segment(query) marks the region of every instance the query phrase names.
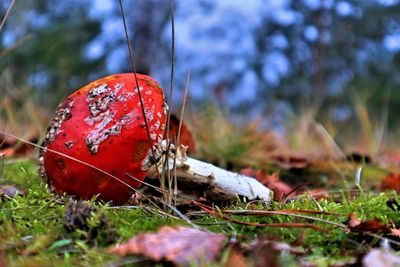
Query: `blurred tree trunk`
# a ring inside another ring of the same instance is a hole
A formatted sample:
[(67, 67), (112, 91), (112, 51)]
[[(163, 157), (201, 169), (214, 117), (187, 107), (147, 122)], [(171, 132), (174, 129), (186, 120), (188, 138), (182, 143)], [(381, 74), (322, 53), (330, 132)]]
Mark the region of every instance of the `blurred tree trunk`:
[(139, 73), (150, 74), (153, 66), (157, 64), (161, 57), (165, 56), (162, 44), (162, 35), (170, 15), (170, 1), (162, 0), (136, 0), (133, 5), (134, 9), (132, 13), (132, 24), (133, 34), (131, 37), (131, 41), (133, 46), (137, 70)]
[(322, 107), (326, 93), (326, 81), (327, 77), (325, 72), (326, 52), (327, 47), (330, 41), (328, 40), (329, 32), (329, 11), (325, 4), (325, 0), (321, 0), (321, 6), (317, 13), (315, 20), (316, 20), (315, 24), (318, 32), (318, 36), (316, 45), (315, 50), (315, 71), (316, 71), (314, 88), (313, 101), (313, 106), (317, 112), (321, 107)]

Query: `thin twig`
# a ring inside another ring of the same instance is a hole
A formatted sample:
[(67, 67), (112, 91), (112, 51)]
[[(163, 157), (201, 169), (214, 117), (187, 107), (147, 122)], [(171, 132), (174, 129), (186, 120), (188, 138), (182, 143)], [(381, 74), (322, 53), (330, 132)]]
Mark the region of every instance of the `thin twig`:
[[(279, 211), (268, 211), (248, 210), (220, 210), (220, 212), (229, 214), (234, 215), (268, 215), (273, 215), (271, 214), (278, 215), (282, 215), (296, 217), (304, 219), (308, 219), (310, 220), (317, 221), (329, 224), (343, 228), (345, 228), (345, 225), (331, 221), (318, 218), (309, 216), (301, 215), (295, 213), (291, 213)], [(205, 207), (209, 209), (215, 209), (213, 208), (208, 206), (194, 201), (194, 205), (198, 206), (202, 206)]]
[(125, 173), (125, 175), (132, 179), (141, 183), (147, 186), (152, 188), (161, 193), (165, 193), (165, 190), (163, 190), (160, 188), (158, 188), (158, 187), (141, 180), (128, 173)]
[(172, 37), (171, 44), (171, 69), (170, 78), (169, 99), (169, 111), (166, 125), (166, 129), (167, 131), (166, 136), (167, 140), (169, 140), (170, 124), (171, 111), (173, 107), (173, 86), (174, 72), (174, 68), (175, 40), (174, 18), (173, 7), (173, 0), (170, 1), (171, 23), (171, 33)]
[(205, 205), (201, 204), (197, 202), (194, 202), (195, 205), (209, 214), (222, 219), (226, 220), (231, 221), (238, 224), (251, 226), (262, 227), (275, 227), (296, 228), (308, 228), (313, 229), (318, 231), (322, 231), (324, 230), (319, 227), (311, 224), (305, 223), (259, 223), (249, 222), (238, 220), (229, 216), (216, 212), (213, 208), (211, 209)]
[(120, 7), (124, 28), (126, 40), (129, 52), (130, 59), (131, 65), (134, 75), (136, 84), (136, 88), (138, 93), (142, 114), (144, 119), (145, 127), (148, 139), (152, 153), (153, 159), (155, 159), (155, 154), (150, 135), (147, 119), (145, 112), (143, 101), (139, 87), (135, 62), (134, 60), (134, 56), (132, 48), (130, 41), (126, 22), (123, 5), (122, 0), (119, 0)]
[[(191, 74), (189, 70), (187, 77), (185, 85), (183, 100), (181, 109), (179, 125), (178, 129), (178, 133), (175, 141), (176, 145), (177, 148), (179, 147), (180, 143), (181, 130), (182, 128), (185, 110), (186, 105), (187, 103), (187, 99), (189, 88)], [(177, 150), (176, 148), (174, 159), (174, 204), (176, 201), (178, 191), (177, 182), (177, 173), (176, 160), (178, 149)]]
[(191, 75), (190, 71), (189, 71), (187, 76), (184, 93), (182, 105), (180, 117), (179, 128), (178, 126), (177, 144), (175, 145), (179, 146), (180, 142), (181, 131), (184, 117), (185, 109), (186, 107), (188, 94), (190, 81)]
[[(169, 138), (170, 128), (170, 124), (171, 112), (173, 108), (173, 90), (174, 68), (174, 64), (175, 42), (175, 36), (174, 17), (173, 8), (174, 10), (173, 0), (170, 0), (171, 28), (171, 34), (172, 38), (171, 45), (171, 66), (169, 96), (169, 107), (167, 120), (166, 127), (166, 137), (168, 146), (167, 147), (167, 155), (169, 155), (170, 147), (171, 140)], [(166, 201), (170, 202), (172, 191), (172, 186), (171, 173), (168, 171), (170, 170), (169, 166), (169, 162), (167, 159), (166, 164), (166, 170), (168, 170), (167, 174), (168, 186), (170, 191), (168, 196), (168, 200)]]
[(187, 223), (193, 227), (196, 228), (200, 228), (192, 222), (183, 214), (175, 207), (169, 203), (166, 203), (167, 206), (172, 210), (182, 219)]
[(27, 35), (19, 39), (9, 47), (1, 51), (0, 52), (0, 58), (5, 56), (7, 55), (32, 38), (32, 35), (30, 34)]
[(0, 25), (0, 33), (2, 29), (10, 14), (11, 10), (12, 7), (15, 1), (16, 0), (11, 0), (10, 5), (9, 5), (6, 13)]
[[(134, 74), (136, 86), (140, 103), (142, 113), (144, 120), (148, 141), (149, 142), (153, 160), (156, 161), (156, 156), (152, 143), (149, 129), (147, 119), (145, 112), (143, 101), (140, 90), (138, 81), (136, 68), (133, 51), (132, 48), (130, 41), (126, 22), (124, 10), (122, 0), (119, 0), (120, 9), (124, 27), (125, 36), (129, 52), (130, 60), (132, 69)], [(162, 182), (162, 178), (158, 168), (156, 168), (157, 176), (159, 177), (161, 189), (162, 190), (164, 191), (165, 189)]]

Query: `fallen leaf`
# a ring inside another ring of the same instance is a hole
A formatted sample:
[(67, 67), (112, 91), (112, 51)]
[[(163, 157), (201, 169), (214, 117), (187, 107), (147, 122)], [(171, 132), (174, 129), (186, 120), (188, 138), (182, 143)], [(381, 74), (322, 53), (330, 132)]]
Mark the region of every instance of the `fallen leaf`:
[[(179, 143), (184, 145), (188, 147), (187, 152), (189, 154), (194, 153), (196, 149), (196, 144), (192, 134), (189, 128), (184, 121), (182, 123), (180, 136)], [(170, 120), (169, 135), (169, 139), (173, 142), (178, 135), (180, 120), (176, 115), (172, 114), (171, 115)]]
[(0, 185), (0, 197), (2, 198), (7, 197), (12, 198), (18, 195), (23, 196), (27, 195), (26, 194), (26, 190), (21, 190), (14, 186), (10, 185)]
[(262, 171), (258, 171), (256, 174), (256, 179), (260, 182), (265, 185), (267, 185), (271, 183), (279, 182), (280, 181), (280, 177), (278, 172), (275, 172), (271, 174), (266, 173), (268, 172)]
[(256, 178), (258, 181), (267, 187), (274, 192), (274, 199), (275, 201), (279, 201), (285, 198), (290, 196), (290, 197), (294, 197), (297, 193), (293, 192), (293, 188), (289, 185), (284, 182), (280, 181), (279, 173), (277, 172), (270, 174), (269, 175), (266, 171), (260, 170), (255, 170), (251, 168), (245, 168), (240, 171), (240, 173), (247, 176)]
[(157, 233), (143, 233), (135, 236), (125, 243), (110, 249), (111, 253), (121, 256), (124, 256), (130, 254), (137, 254), (146, 256), (155, 261), (167, 260), (177, 265), (181, 265), (188, 266), (194, 263), (201, 263), (205, 261), (210, 261), (214, 260), (221, 250), (222, 245), (226, 239), (226, 236), (222, 234), (217, 234), (193, 228), (163, 226)]
[(257, 174), (258, 171), (252, 168), (245, 168), (241, 170), (240, 169), (240, 174), (251, 177), (255, 178)]
[(304, 191), (311, 196), (317, 200), (327, 199), (329, 197), (329, 193), (326, 189), (320, 188), (315, 188), (317, 189), (312, 189)]
[(350, 214), (349, 218), (346, 222), (346, 224), (349, 230), (356, 232), (362, 232), (381, 233), (390, 233), (389, 227), (383, 223), (380, 219), (375, 218), (370, 220), (362, 221), (358, 219), (356, 215), (354, 213)]
[(349, 216), (348, 220), (344, 223), (351, 229), (354, 228), (361, 224), (361, 219), (360, 221), (355, 213), (351, 213)]
[(360, 224), (354, 228), (353, 229), (357, 231), (365, 232), (380, 233), (387, 233), (389, 232), (389, 228), (385, 225), (384, 225), (380, 219), (375, 218), (373, 219), (361, 222), (361, 224)]
[(292, 187), (285, 183), (280, 181), (276, 181), (278, 182), (273, 182), (268, 184), (267, 187), (274, 192), (274, 200), (276, 201), (280, 201), (286, 198), (287, 197), (294, 197), (296, 196), (296, 192), (293, 191)]
[[(31, 145), (26, 143), (20, 142), (17, 140), (13, 138), (6, 136), (4, 136), (0, 134), (0, 155), (3, 155), (8, 157), (13, 156), (18, 156), (20, 157), (25, 156), (32, 152), (34, 150), (34, 146)], [(28, 133), (26, 138), (25, 139), (33, 143), (37, 143), (39, 139), (39, 133), (35, 131), (30, 131), (32, 132)]]
[(391, 235), (396, 236), (394, 237), (400, 238), (400, 229), (392, 228), (389, 230), (391, 231)]
[(247, 251), (251, 252), (254, 257), (254, 266), (260, 266), (258, 267), (267, 266), (280, 266), (278, 259), (278, 255), (283, 252), (292, 254), (297, 255), (305, 255), (305, 251), (297, 247), (292, 246), (289, 244), (284, 242), (272, 240), (258, 240), (246, 246)]
[(395, 224), (392, 219), (388, 220), (390, 221), (390, 235), (394, 236), (398, 238), (400, 238), (400, 228), (399, 230)]
[(253, 245), (254, 257), (254, 266), (259, 267), (268, 266), (273, 267), (277, 266), (276, 267), (280, 266), (278, 259), (278, 255), (279, 255), (277, 250), (271, 242), (256, 242), (254, 246)]
[(380, 160), (382, 162), (387, 164), (400, 166), (400, 153), (397, 151), (389, 151), (391, 152), (387, 152), (379, 157), (378, 160)]
[(390, 173), (381, 181), (380, 189), (383, 191), (394, 190), (399, 193), (400, 193), (400, 174)]
[(400, 266), (400, 257), (396, 256), (392, 252), (388, 250), (378, 249), (371, 249), (371, 251), (365, 255), (363, 259), (362, 258), (362, 263), (364, 267), (373, 267), (377, 266), (384, 267), (389, 267)]
[(272, 163), (276, 164), (279, 167), (283, 169), (304, 169), (310, 165), (310, 163), (308, 159), (299, 155), (289, 154), (279, 154), (277, 155), (272, 155), (270, 159)]
[(242, 251), (241, 250), (234, 247), (231, 249), (230, 249), (227, 260), (224, 265), (226, 267), (250, 267), (250, 265), (246, 259), (246, 258)]

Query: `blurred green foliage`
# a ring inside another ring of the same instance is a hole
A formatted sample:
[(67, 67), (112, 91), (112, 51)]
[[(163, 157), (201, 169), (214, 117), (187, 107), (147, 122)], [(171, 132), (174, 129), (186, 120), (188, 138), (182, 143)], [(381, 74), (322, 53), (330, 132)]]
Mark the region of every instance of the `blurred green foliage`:
[[(1, 74), (0, 95), (13, 94), (17, 91), (27, 87), (35, 89), (34, 93), (38, 93), (40, 102), (52, 108), (58, 104), (53, 99), (58, 100), (72, 90), (86, 83), (91, 75), (104, 69), (104, 56), (91, 61), (85, 60), (84, 50), (86, 45), (100, 33), (101, 23), (89, 17), (87, 7), (90, 1), (70, 1), (61, 3), (57, 1), (43, 1), (16, 1), (11, 14), (8, 19), (6, 29), (0, 33), (0, 39), (7, 40), (8, 44), (4, 40), (0, 45), (1, 53), (0, 68), (3, 70)], [(0, 14), (4, 14), (6, 6), (3, 6)]]

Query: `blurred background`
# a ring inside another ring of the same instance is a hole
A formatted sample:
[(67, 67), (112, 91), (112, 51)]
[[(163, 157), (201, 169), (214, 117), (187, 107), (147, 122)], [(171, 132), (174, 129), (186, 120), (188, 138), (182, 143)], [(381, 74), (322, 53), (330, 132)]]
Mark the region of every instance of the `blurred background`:
[[(205, 103), (211, 103), (229, 117), (240, 122), (261, 118), (260, 127), (273, 129), (282, 134), (300, 129), (287, 127), (287, 122), (295, 118), (307, 116), (324, 123), (325, 128), (334, 137), (343, 132), (343, 138), (360, 131), (372, 138), (398, 133), (398, 118), (400, 111), (400, 2), (395, 0), (347, 1), (331, 0), (195, 0), (174, 0), (175, 29), (175, 50), (174, 107), (178, 107), (181, 101), (187, 74), (191, 73), (189, 94), (190, 108), (201, 109)], [(0, 34), (0, 91), (2, 124), (14, 120), (14, 129), (25, 123), (15, 114), (24, 113), (29, 123), (51, 113), (62, 98), (91, 81), (113, 73), (132, 72), (118, 2), (114, 0), (73, 0), (67, 1), (37, 0), (33, 1), (15, 1), (8, 19)], [(124, 4), (138, 71), (152, 75), (168, 92), (170, 80), (171, 56), (171, 37), (170, 0), (125, 0)], [(0, 14), (3, 18), (11, 1), (1, 0)], [(16, 111), (9, 110), (24, 107)]]

